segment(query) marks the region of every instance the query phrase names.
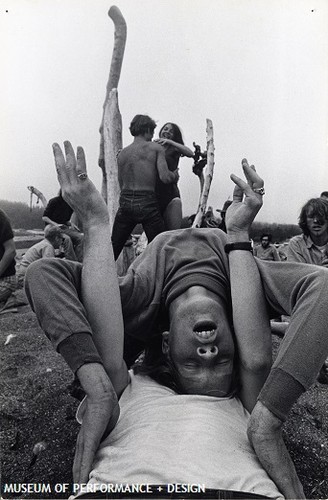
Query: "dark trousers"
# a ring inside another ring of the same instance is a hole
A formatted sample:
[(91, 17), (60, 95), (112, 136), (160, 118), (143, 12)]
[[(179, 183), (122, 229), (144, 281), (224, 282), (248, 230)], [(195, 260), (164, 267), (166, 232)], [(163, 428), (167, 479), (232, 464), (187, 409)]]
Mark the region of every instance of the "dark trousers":
[(117, 259), (124, 245), (136, 224), (141, 223), (146, 234), (149, 243), (159, 234), (165, 231), (164, 221), (160, 212), (159, 205), (155, 193), (150, 191), (142, 191), (122, 190), (120, 197), (119, 208), (115, 218), (112, 233), (112, 241), (115, 260)]

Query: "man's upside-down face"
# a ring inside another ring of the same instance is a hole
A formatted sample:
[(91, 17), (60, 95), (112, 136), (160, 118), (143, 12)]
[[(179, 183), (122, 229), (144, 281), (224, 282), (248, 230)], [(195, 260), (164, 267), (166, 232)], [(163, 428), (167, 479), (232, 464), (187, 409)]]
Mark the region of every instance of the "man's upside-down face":
[(180, 384), (185, 392), (191, 394), (199, 394), (220, 397), (224, 397), (230, 392), (232, 380), (234, 355), (235, 351), (232, 330), (229, 322), (225, 305), (220, 297), (203, 287), (199, 286), (192, 286), (170, 304), (170, 331), (163, 334), (164, 339), (163, 343), (165, 352), (169, 354), (177, 372)]

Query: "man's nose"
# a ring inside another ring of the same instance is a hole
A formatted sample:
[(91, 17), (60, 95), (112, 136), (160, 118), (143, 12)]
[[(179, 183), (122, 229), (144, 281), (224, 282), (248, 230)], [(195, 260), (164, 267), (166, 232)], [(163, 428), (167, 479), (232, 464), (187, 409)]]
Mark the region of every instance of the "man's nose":
[(201, 358), (206, 359), (211, 359), (215, 358), (218, 354), (218, 347), (214, 345), (205, 345), (197, 348), (197, 353)]

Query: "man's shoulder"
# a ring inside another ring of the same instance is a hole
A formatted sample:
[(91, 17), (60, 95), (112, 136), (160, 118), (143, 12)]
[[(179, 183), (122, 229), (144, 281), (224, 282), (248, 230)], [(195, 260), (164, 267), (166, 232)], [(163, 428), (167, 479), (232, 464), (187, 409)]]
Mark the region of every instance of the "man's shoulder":
[(156, 142), (152, 141), (150, 141), (149, 144), (152, 148), (159, 151), (163, 151), (164, 153), (164, 150), (163, 146), (162, 146)]
[(50, 198), (48, 203), (52, 203), (56, 202), (61, 198), (58, 196), (54, 196), (56, 197), (52, 197), (51, 200)]
[(162, 146), (154, 142), (150, 141), (144, 141), (136, 143), (134, 142), (123, 148), (118, 155), (118, 159), (119, 159), (134, 152), (147, 150), (152, 151), (159, 151), (163, 150)]
[(149, 152), (153, 154), (161, 153), (163, 152), (164, 154), (164, 150), (162, 146), (155, 142), (151, 141), (147, 141), (142, 146), (144, 150)]
[(60, 203), (61, 198), (59, 196), (55, 196), (57, 197), (54, 197), (50, 199), (49, 200), (47, 205), (46, 208), (51, 207), (58, 204), (59, 203)]
[(298, 245), (304, 243), (305, 245), (306, 241), (306, 238), (304, 234), (300, 234), (292, 237), (289, 242), (289, 245)]

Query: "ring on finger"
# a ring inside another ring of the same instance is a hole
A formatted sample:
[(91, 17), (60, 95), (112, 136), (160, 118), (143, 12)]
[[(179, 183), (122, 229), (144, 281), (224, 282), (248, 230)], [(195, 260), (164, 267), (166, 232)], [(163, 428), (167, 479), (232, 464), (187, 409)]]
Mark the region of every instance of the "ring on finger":
[(82, 172), (78, 174), (77, 177), (81, 180), (85, 180), (89, 177), (88, 176), (85, 172)]
[(265, 194), (265, 190), (264, 187), (260, 187), (262, 188), (254, 188), (253, 191), (258, 194), (263, 195)]

